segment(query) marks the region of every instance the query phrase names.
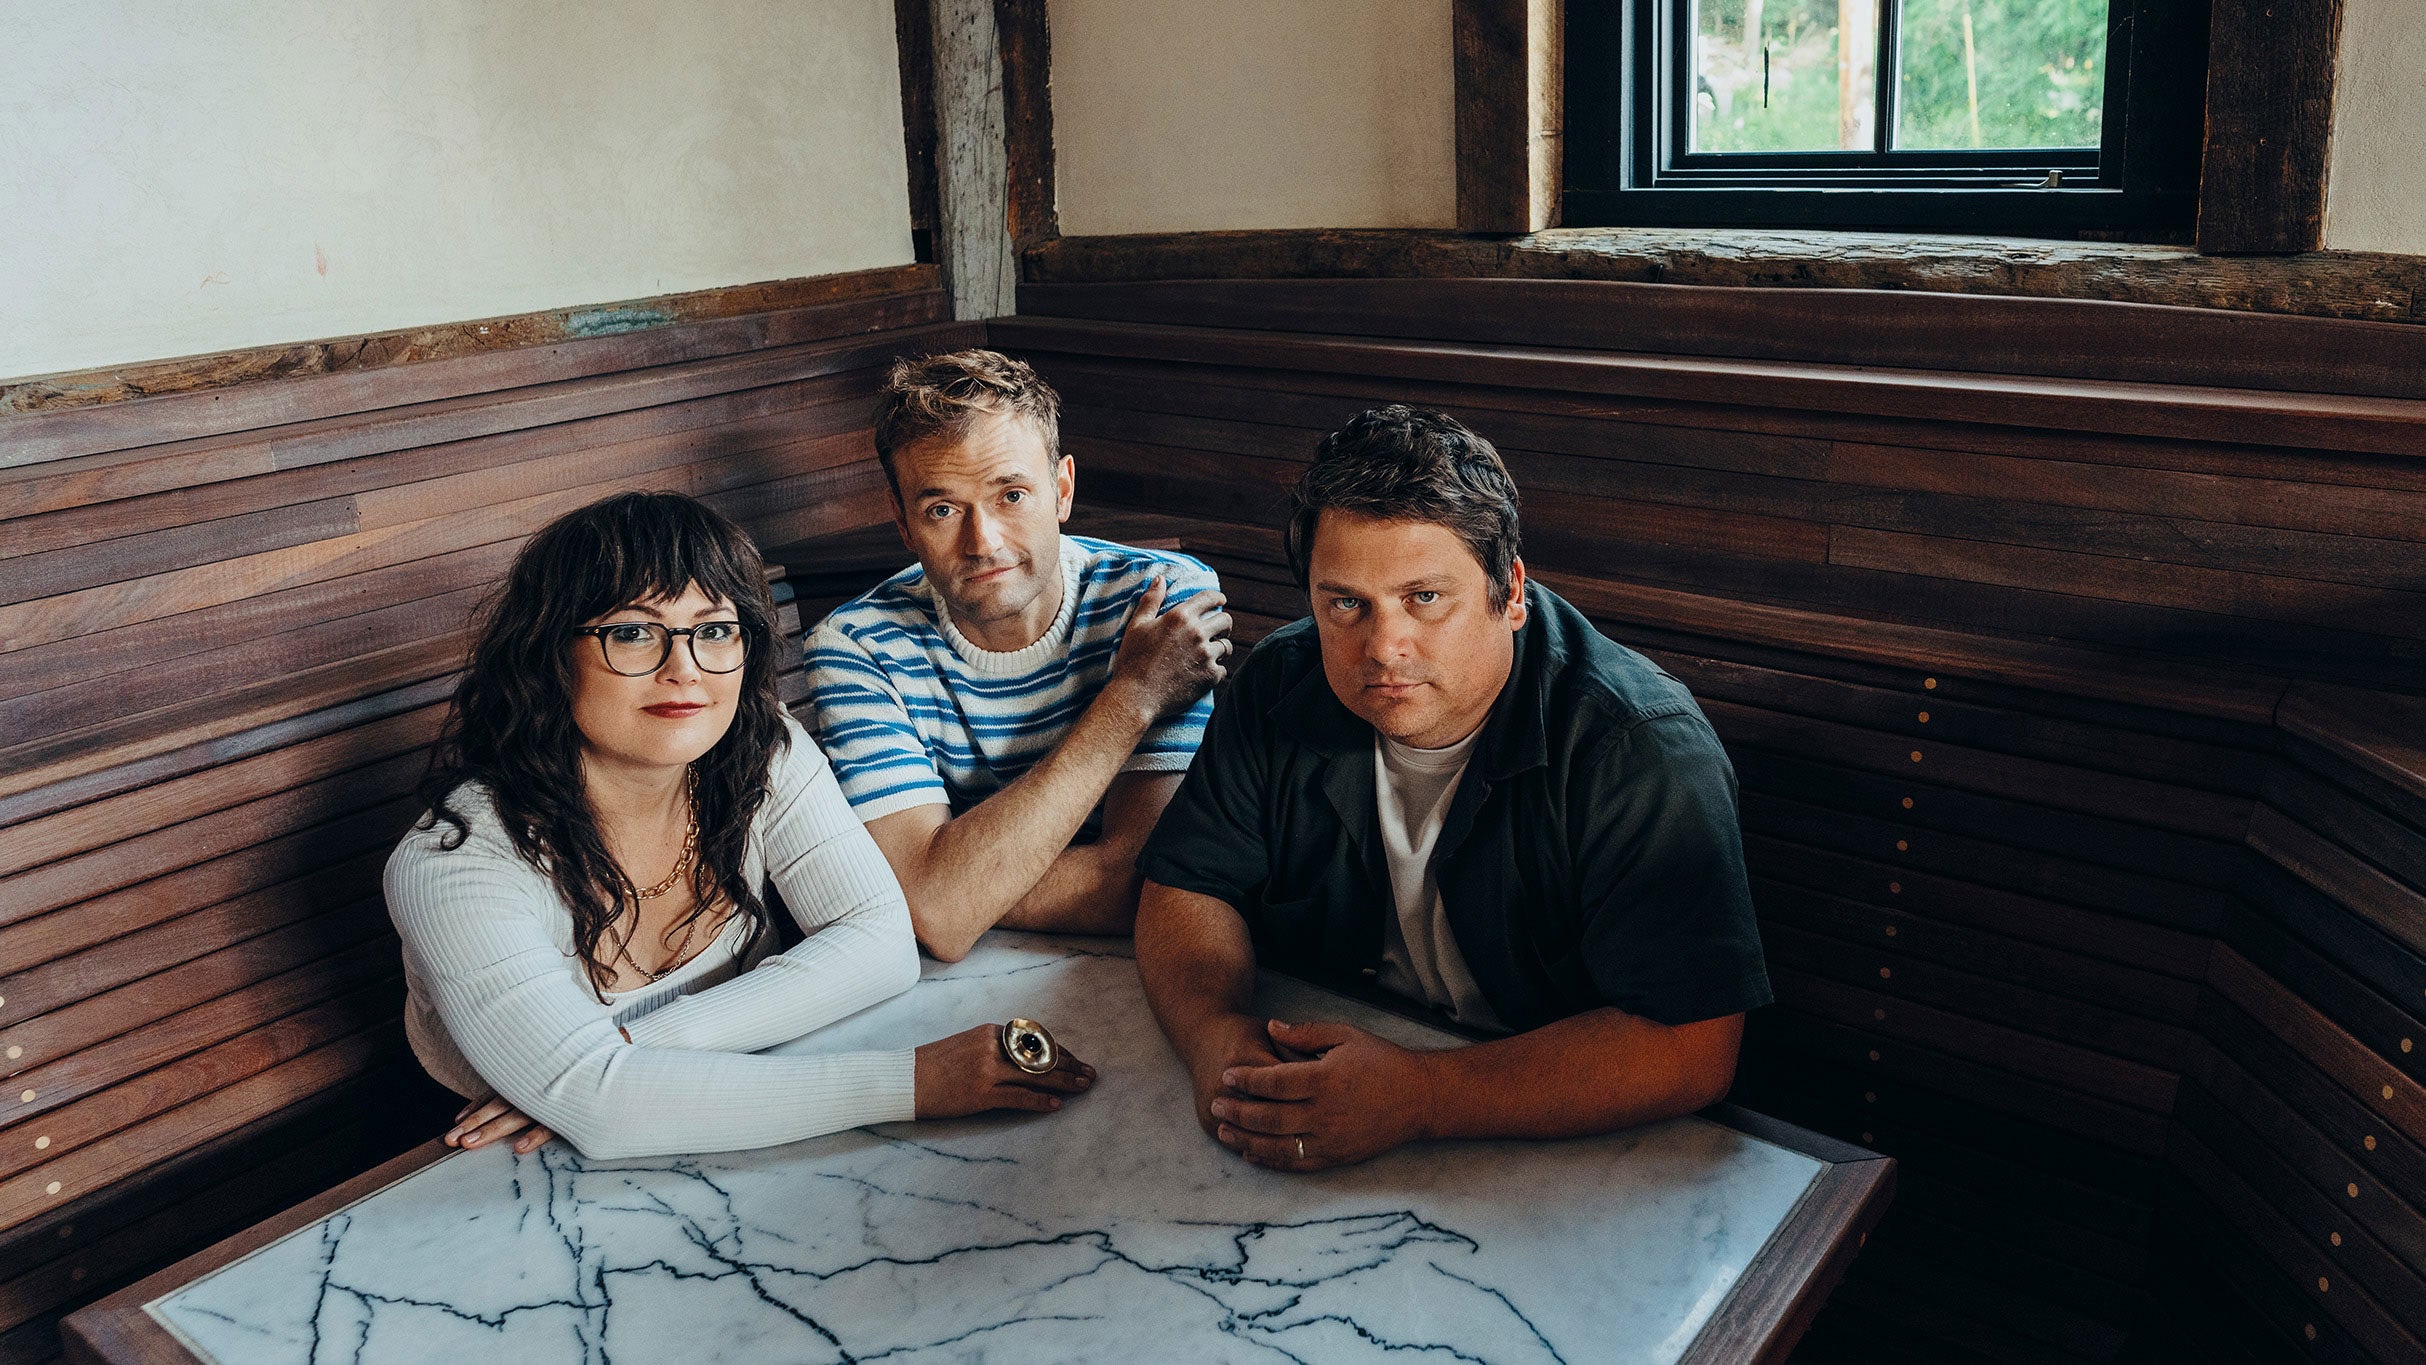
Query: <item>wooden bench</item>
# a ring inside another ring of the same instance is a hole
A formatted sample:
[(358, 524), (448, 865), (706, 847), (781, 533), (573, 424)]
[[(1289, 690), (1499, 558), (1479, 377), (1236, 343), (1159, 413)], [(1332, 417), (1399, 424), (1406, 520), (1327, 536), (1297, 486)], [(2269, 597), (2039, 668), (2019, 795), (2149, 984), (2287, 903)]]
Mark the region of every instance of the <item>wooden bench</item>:
[[(1062, 391), (1087, 526), (1158, 536), (1217, 567), (1248, 639), (1303, 611), (1278, 550), (1280, 496), (1324, 429), (1383, 400), (1447, 406), (1501, 443), (1524, 490), (1529, 567), (1695, 688), (1732, 751), (1780, 1006), (1756, 1019), (1737, 1094), (1751, 1105), (1899, 1157), (1903, 1195), (1804, 1349), (1809, 1360), (2124, 1359), (2166, 1347), (2209, 1360), (2410, 1358), (2426, 1329), (2426, 705), (2416, 698), (2426, 659), (2426, 408), (2413, 329), (2078, 303), (1467, 281), (1264, 282), (1028, 289), (1021, 318), (955, 327), (930, 293), (522, 351), (496, 373), (451, 361), (0, 422), (0, 754), (0, 1048), (18, 1048), (1, 1135), (0, 1350), (42, 1354), (50, 1316), (421, 1135), (362, 1106), (408, 1092), (375, 877), (460, 648), (462, 616), (536, 524), (616, 486), (680, 486), (720, 500), (770, 546), (853, 529), (899, 566), (863, 424), (875, 366), (898, 350), (992, 340), (1034, 358)], [(787, 551), (812, 614), (848, 586)]]
[[(829, 304), (481, 355), (0, 419), (0, 1066), (0, 1359), (49, 1357), (58, 1313), (428, 1138), (451, 1110), (403, 1047), (399, 955), (377, 887), (383, 859), (403, 830), (477, 608), (525, 537), (558, 514), (623, 488), (671, 488), (703, 497), (767, 542), (878, 520), (886, 505), (867, 427), (881, 368), (900, 353), (970, 344), (982, 329), (952, 323), (930, 269), (834, 283)], [(786, 695), (799, 700), (798, 611), (782, 582)]]
[(1304, 612), (1279, 547), (1284, 493), (1322, 434), (1364, 407), (1400, 400), (1449, 408), (1499, 443), (1523, 490), (1527, 561), (1538, 577), (1693, 687), (1733, 754), (1778, 1006), (1755, 1017), (1737, 1098), (1903, 1160), (1900, 1199), (1804, 1349), (1812, 1360), (2133, 1359), (2163, 1346), (2203, 1359), (2412, 1359), (2426, 1347), (2426, 749), (2426, 446), (2426, 390), (2402, 364), (2426, 339), (2412, 329), (2090, 304), (1505, 281), (1330, 280), (1031, 286), (993, 337), (1039, 365), (1065, 396), (1064, 433), (1095, 513), (1194, 511), (1180, 546), (1216, 567), (1234, 604), (1272, 619)]

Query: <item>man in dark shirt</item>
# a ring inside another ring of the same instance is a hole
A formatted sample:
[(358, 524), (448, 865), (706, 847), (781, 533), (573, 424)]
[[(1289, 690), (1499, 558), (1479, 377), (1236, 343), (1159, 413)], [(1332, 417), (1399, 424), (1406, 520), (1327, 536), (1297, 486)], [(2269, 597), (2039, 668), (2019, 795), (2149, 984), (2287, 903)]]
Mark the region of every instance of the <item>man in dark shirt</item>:
[[(1716, 1102), (1730, 1087), (1745, 1011), (1770, 1000), (1743, 864), (1732, 767), (1687, 689), (1523, 574), (1513, 485), (1491, 444), (1449, 417), (1396, 406), (1366, 413), (1327, 438), (1296, 491), (1288, 548), (1314, 614), (1269, 636), (1227, 685), (1190, 772), (1138, 862), (1146, 880), (1136, 925), (1136, 956), (1156, 1018), (1194, 1074), (1198, 1120), (1225, 1145), (1263, 1166), (1301, 1171), (1363, 1160), (1419, 1137), (1572, 1137), (1667, 1118)], [(1257, 959), (1303, 976), (1372, 983), (1433, 1009), (1490, 1040), (1447, 1051), (1409, 1051), (1341, 1023), (1271, 1021), (1249, 1013)]]

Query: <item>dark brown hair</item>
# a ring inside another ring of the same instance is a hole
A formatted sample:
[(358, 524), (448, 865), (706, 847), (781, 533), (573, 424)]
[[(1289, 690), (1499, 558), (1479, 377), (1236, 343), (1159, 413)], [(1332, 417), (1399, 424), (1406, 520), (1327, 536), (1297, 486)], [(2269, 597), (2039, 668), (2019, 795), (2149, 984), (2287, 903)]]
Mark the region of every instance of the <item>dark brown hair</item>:
[(1397, 404), (1364, 412), (1322, 440), (1313, 463), (1295, 484), (1285, 544), (1299, 586), (1309, 584), (1311, 543), (1322, 511), (1337, 510), (1377, 519), (1431, 522), (1448, 528), (1465, 543), (1483, 569), (1493, 592), (1491, 610), (1504, 611), (1520, 549), (1517, 490), (1491, 442), (1445, 414)]
[(580, 767), (581, 736), (572, 717), (577, 649), (596, 646), (571, 632), (584, 622), (632, 604), (677, 598), (691, 586), (731, 602), (744, 632), (746, 653), (736, 714), (724, 738), (692, 765), (699, 840), (690, 878), (698, 915), (721, 900), (731, 905), (753, 941), (767, 926), (767, 908), (742, 872), (749, 829), (767, 796), (773, 759), (789, 741), (776, 685), (776, 620), (758, 552), (746, 533), (706, 505), (676, 493), (621, 493), (567, 514), (541, 530), (524, 546), (486, 613), (418, 794), (426, 813), (416, 827), (453, 826), (443, 845), (458, 848), (469, 832), (468, 819), (448, 803), (462, 782), (481, 782), (517, 852), (552, 879), (573, 915), (575, 946), (599, 992), (615, 973), (600, 949), (603, 936), (636, 899), (599, 833)]
[(1059, 396), (1029, 365), (992, 350), (973, 349), (894, 361), (875, 413), (874, 436), (878, 459), (898, 501), (901, 495), (893, 459), (899, 449), (936, 436), (956, 437), (966, 432), (980, 415), (1002, 413), (1022, 415), (1035, 424), (1049, 457), (1058, 459)]

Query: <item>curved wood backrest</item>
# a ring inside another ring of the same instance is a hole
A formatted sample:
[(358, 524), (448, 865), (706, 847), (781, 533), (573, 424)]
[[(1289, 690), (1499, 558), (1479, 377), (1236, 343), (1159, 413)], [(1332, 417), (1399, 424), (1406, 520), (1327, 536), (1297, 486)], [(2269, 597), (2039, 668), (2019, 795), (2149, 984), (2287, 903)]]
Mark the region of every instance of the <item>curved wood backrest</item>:
[(1813, 1360), (2120, 1359), (2422, 1358), (2426, 1311), (2426, 699), (2426, 534), (2426, 401), (2366, 358), (2384, 329), (2412, 353), (2413, 331), (2298, 320), (2298, 353), (2277, 357), (2238, 322), (2121, 305), (2066, 305), (2054, 331), (1995, 301), (1760, 291), (1468, 281), (1279, 281), (1032, 287), (992, 335), (1042, 366), (1062, 391), (1083, 498), (1132, 512), (1192, 510), (1163, 528), (1217, 568), (1249, 634), (1304, 613), (1279, 550), (1283, 495), (1322, 434), (1362, 408), (1397, 400), (1448, 408), (1499, 444), (1524, 493), (1526, 559), (1539, 578), (1692, 686), (1737, 761), (1749, 857), (1780, 1006), (1756, 1017), (1737, 1093), (1752, 1106), (1883, 1149), (1903, 1161), (1900, 1200), (1804, 1349)]
[[(882, 519), (886, 502), (867, 427), (881, 368), (898, 354), (972, 344), (983, 329), (952, 323), (931, 273), (890, 295), (448, 360), (0, 419), (0, 1069), (0, 1349), (46, 1355), (56, 1314), (430, 1136), (443, 1106), (402, 1046), (400, 958), (377, 887), (455, 679), (470, 617), (524, 538), (557, 514), (623, 488), (676, 489), (705, 498), (768, 544)], [(780, 580), (787, 701), (800, 700), (799, 612)]]

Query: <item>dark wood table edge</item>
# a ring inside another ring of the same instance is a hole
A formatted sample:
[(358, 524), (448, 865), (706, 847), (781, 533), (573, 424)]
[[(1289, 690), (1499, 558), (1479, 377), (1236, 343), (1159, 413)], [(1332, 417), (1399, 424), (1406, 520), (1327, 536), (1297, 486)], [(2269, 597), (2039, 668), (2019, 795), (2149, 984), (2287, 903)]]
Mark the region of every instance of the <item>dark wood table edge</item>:
[(1892, 1200), (1896, 1183), (1895, 1159), (1729, 1103), (1703, 1110), (1699, 1116), (1823, 1162), (1823, 1167), (1702, 1328), (1677, 1365), (1782, 1365), (1848, 1272), (1855, 1257)]
[(189, 1256), (67, 1316), (61, 1323), (61, 1341), (66, 1359), (79, 1365), (199, 1365), (194, 1355), (144, 1310), (144, 1305), (354, 1203), (455, 1152), (435, 1138), (322, 1193)]

